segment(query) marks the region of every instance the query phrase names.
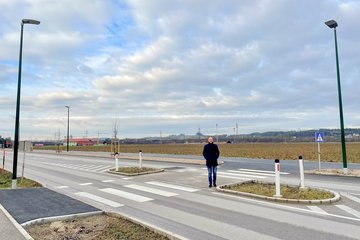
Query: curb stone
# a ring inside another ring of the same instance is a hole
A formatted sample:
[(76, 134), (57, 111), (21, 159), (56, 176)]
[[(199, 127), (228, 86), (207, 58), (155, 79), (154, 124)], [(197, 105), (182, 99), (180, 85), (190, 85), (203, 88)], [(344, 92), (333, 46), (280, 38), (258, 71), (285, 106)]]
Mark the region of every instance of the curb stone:
[[(283, 198), (269, 197), (267, 196), (250, 193), (236, 191), (232, 190), (225, 189), (222, 187), (238, 185), (240, 183), (235, 183), (233, 184), (223, 185), (216, 187), (216, 191), (234, 194), (248, 197), (252, 197), (260, 199), (273, 201), (278, 202), (289, 203), (310, 204), (330, 204), (338, 201), (341, 199), (340, 194), (334, 191), (326, 189), (318, 188), (312, 188), (318, 190), (330, 192), (330, 193), (334, 194), (334, 197), (329, 199), (313, 200), (292, 199)], [(250, 181), (246, 181), (249, 182), (255, 182), (252, 180)]]

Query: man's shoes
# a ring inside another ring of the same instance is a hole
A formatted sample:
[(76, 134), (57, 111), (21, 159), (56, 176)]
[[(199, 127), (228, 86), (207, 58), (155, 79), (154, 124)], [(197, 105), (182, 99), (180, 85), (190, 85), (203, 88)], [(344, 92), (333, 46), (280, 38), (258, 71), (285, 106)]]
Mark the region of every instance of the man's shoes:
[(217, 187), (216, 183), (214, 183), (213, 186), (216, 187)]
[(212, 186), (212, 184), (209, 184), (209, 188), (213, 187)]

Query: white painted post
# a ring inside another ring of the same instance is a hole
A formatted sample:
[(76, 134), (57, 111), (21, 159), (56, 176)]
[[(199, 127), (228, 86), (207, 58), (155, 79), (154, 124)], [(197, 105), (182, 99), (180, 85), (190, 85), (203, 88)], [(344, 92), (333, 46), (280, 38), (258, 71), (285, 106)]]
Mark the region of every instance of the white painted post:
[(118, 160), (119, 156), (117, 152), (116, 152), (114, 156), (115, 156), (115, 171), (118, 171), (119, 166), (118, 165)]
[(320, 142), (316, 143), (318, 144), (318, 169), (320, 172), (321, 168), (321, 164), (320, 151)]
[(139, 150), (139, 167), (141, 170), (142, 166), (142, 150)]
[(279, 198), (283, 197), (282, 196), (280, 190), (280, 163), (279, 159), (275, 159), (275, 181), (276, 195), (275, 193), (274, 197)]
[(304, 168), (303, 157), (301, 156), (299, 156), (299, 161), (300, 177), (300, 189), (305, 189), (304, 176)]

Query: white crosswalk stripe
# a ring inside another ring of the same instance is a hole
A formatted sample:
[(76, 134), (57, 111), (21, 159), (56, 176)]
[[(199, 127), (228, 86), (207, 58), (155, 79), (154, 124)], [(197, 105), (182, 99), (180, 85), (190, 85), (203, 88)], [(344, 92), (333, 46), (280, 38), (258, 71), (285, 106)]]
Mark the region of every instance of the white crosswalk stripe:
[(139, 195), (135, 194), (120, 190), (111, 188), (107, 188), (103, 189), (99, 189), (100, 191), (114, 195), (124, 198), (132, 200), (138, 202), (144, 202), (153, 200), (153, 199)]
[(308, 208), (315, 212), (326, 214), (328, 213), (319, 207), (317, 206), (307, 206)]
[(360, 212), (353, 209), (345, 205), (334, 205), (337, 207), (354, 216), (358, 218), (360, 218)]
[[(237, 179), (243, 181), (245, 181), (257, 179), (262, 179), (275, 177), (275, 172), (273, 171), (256, 170), (252, 169), (239, 169), (237, 170), (225, 170), (227, 171), (218, 170), (217, 175), (220, 177), (232, 179)], [(290, 174), (285, 172), (281, 172), (281, 174)], [(203, 175), (208, 175), (204, 173)]]
[(116, 181), (114, 180), (102, 180), (101, 182), (107, 183)]
[(128, 185), (123, 186), (129, 188), (133, 189), (150, 193), (162, 196), (169, 197), (179, 195), (176, 193), (170, 192), (157, 189), (143, 186), (132, 184)]
[(58, 186), (55, 188), (60, 189), (70, 188), (68, 187), (70, 186)]
[[(261, 173), (270, 173), (275, 174), (274, 171), (257, 170), (255, 169), (245, 169), (241, 168), (237, 170), (242, 171), (254, 172)], [(287, 175), (291, 173), (281, 172), (279, 173), (285, 175)]]
[(124, 205), (114, 201), (95, 195), (85, 192), (79, 192), (74, 194), (76, 195), (93, 200), (100, 203), (113, 207), (119, 207), (124, 206)]
[(93, 172), (104, 172), (113, 167), (112, 165), (102, 165), (84, 164), (71, 164), (55, 163), (51, 163), (43, 162), (44, 164), (61, 167), (71, 169), (86, 171)]
[(352, 194), (345, 193), (341, 193), (342, 196), (347, 198), (358, 203), (360, 203), (360, 198), (350, 195)]
[(150, 182), (146, 182), (146, 184), (152, 184), (150, 185), (160, 186), (162, 187), (174, 189), (188, 192), (195, 192), (200, 190), (198, 189), (177, 185), (175, 185), (167, 183), (152, 181), (148, 181)]
[(86, 182), (88, 183), (84, 183), (78, 184), (81, 186), (86, 186), (94, 184), (92, 183)]

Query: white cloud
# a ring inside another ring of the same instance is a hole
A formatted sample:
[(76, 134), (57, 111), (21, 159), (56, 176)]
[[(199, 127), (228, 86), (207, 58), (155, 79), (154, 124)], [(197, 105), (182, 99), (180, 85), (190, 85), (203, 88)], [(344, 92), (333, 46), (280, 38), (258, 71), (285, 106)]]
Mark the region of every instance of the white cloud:
[(12, 133), (17, 74), (20, 24), (21, 18), (33, 18), (42, 21), (39, 26), (26, 25), (24, 33), (22, 97), (22, 136), (52, 136), (56, 130), (64, 128), (64, 105), (70, 105), (73, 124), (72, 130), (74, 135), (83, 135), (86, 129), (90, 132), (107, 132), (110, 136), (113, 119), (120, 119), (120, 131), (123, 136), (141, 136), (158, 133), (161, 129), (169, 133), (195, 133), (199, 127), (210, 133), (217, 122), (227, 133), (231, 133), (235, 122), (240, 122), (242, 132), (307, 128), (338, 127), (338, 109), (333, 32), (324, 25), (324, 21), (334, 18), (339, 22), (338, 35), (345, 119), (349, 126), (359, 126), (358, 110), (360, 106), (358, 101), (360, 52), (359, 39), (360, 35), (355, 29), (360, 18), (359, 3), (355, 1), (304, 1), (298, 2), (282, 0), (210, 1), (168, 1), (164, 0), (144, 1), (77, 1), (17, 0), (1, 2), (2, 15), (0, 19), (0, 83), (2, 132)]

